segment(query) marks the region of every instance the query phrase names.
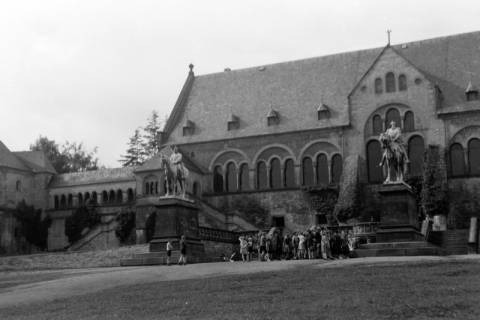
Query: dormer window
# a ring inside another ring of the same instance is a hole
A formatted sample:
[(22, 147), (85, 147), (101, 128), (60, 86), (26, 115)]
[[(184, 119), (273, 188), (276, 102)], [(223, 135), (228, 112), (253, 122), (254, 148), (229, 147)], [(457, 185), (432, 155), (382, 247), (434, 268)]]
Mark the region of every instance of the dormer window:
[(183, 136), (186, 136), (193, 135), (195, 130), (195, 125), (193, 121), (188, 120), (185, 123), (184, 127), (183, 125)]
[(478, 94), (478, 90), (470, 81), (469, 83), (466, 90), (465, 89), (466, 99), (468, 101), (474, 101), (479, 99)]
[(228, 131), (236, 130), (239, 129), (240, 122), (238, 117), (232, 114), (227, 124), (227, 127)]
[(279, 113), (273, 109), (271, 109), (267, 116), (267, 125), (269, 126), (278, 125), (280, 120), (279, 117)]
[(330, 108), (326, 105), (322, 103), (317, 109), (317, 114), (318, 120), (322, 120), (327, 119), (330, 117)]

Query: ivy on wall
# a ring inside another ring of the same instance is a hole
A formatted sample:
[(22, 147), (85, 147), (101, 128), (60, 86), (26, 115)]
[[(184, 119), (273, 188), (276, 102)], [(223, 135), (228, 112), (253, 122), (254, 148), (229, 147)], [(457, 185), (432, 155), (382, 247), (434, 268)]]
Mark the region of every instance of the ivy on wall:
[(121, 211), (116, 217), (117, 225), (115, 231), (116, 236), (117, 236), (122, 244), (131, 243), (133, 242), (132, 235), (132, 231), (135, 227), (135, 212), (131, 211)]
[(421, 196), (421, 208), (425, 214), (431, 217), (435, 215), (446, 215), (448, 212), (448, 189), (446, 167), (444, 159), (439, 146), (430, 144), (425, 152), (423, 174)]
[(71, 244), (77, 241), (82, 237), (82, 233), (84, 229), (92, 228), (102, 220), (100, 216), (95, 209), (95, 207), (91, 207), (81, 206), (74, 211), (72, 215), (66, 218), (65, 223), (65, 234)]
[(42, 211), (26, 204), (25, 201), (21, 201), (13, 211), (14, 217), (19, 221), (20, 225), (19, 232), (20, 230), (20, 235), (24, 237), (27, 241), (42, 250), (48, 249), (47, 248), (48, 230), (51, 224), (51, 219), (48, 215), (42, 219)]
[(236, 214), (255, 226), (260, 229), (264, 229), (269, 227), (269, 211), (261, 205), (260, 201), (254, 197), (248, 196), (242, 196), (244, 197), (234, 199), (229, 203), (225, 202), (220, 208), (221, 211), (230, 214)]

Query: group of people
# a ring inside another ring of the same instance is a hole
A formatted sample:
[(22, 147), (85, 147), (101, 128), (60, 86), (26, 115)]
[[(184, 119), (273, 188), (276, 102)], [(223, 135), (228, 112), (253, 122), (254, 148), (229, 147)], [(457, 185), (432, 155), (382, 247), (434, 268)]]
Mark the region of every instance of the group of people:
[[(260, 232), (255, 235), (239, 236), (240, 248), (240, 256), (242, 261), (246, 262), (251, 261), (256, 258), (261, 261), (300, 259), (339, 259), (348, 258), (355, 248), (355, 239), (352, 230), (331, 230), (324, 228), (315, 227), (303, 232), (285, 233), (283, 235), (280, 229), (274, 228), (268, 232)], [(234, 261), (237, 254), (235, 251), (230, 257), (230, 261)]]

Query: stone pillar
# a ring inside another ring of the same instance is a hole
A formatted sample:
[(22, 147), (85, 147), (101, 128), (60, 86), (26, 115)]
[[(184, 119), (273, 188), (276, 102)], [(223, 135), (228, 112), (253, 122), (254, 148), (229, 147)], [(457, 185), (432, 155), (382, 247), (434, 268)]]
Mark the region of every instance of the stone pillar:
[(257, 185), (256, 187), (255, 174), (256, 169), (250, 169), (249, 171), (249, 175), (248, 190), (256, 189)]
[(301, 172), (301, 165), (295, 164), (294, 167), (295, 182), (297, 186), (301, 186), (302, 185)]

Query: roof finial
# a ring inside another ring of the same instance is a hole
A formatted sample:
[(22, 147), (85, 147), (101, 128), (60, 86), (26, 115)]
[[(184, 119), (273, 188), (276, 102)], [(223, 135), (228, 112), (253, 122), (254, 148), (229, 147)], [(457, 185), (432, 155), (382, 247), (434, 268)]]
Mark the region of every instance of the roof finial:
[(388, 43), (387, 45), (390, 46), (391, 38), (391, 34), (392, 30), (388, 29), (387, 29), (386, 33), (387, 31)]
[(193, 74), (193, 70), (194, 66), (191, 62), (189, 65), (190, 72), (189, 70), (189, 72)]

